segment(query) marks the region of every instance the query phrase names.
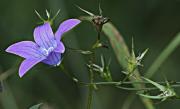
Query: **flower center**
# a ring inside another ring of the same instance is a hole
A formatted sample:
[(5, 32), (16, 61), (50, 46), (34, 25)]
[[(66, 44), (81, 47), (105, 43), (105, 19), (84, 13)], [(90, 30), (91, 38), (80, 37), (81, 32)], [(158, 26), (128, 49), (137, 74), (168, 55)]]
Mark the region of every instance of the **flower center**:
[(50, 47), (47, 49), (41, 47), (40, 49), (41, 53), (45, 56), (48, 56), (54, 49), (54, 47)]

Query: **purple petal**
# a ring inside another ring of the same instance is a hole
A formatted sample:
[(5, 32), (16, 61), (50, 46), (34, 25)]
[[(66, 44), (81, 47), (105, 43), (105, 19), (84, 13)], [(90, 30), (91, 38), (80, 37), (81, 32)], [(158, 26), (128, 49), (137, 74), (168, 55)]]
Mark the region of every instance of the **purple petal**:
[(49, 23), (46, 23), (42, 25), (35, 28), (34, 33), (34, 39), (37, 44), (41, 47), (47, 49), (51, 47), (55, 48), (57, 45), (53, 32), (51, 27)]
[(27, 74), (27, 70), (28, 72), (33, 66), (42, 61), (42, 59), (27, 59), (23, 61), (20, 66), (19, 71), (19, 76), (22, 77), (26, 72)]
[(65, 48), (63, 43), (60, 41), (58, 41), (57, 46), (54, 50), (54, 52), (63, 53), (65, 52)]
[(61, 39), (62, 34), (70, 30), (81, 22), (80, 20), (76, 19), (71, 19), (67, 20), (60, 24), (59, 28), (58, 29), (55, 34), (56, 39), (59, 40)]
[(61, 54), (56, 52), (51, 52), (47, 58), (45, 60), (41, 61), (49, 65), (58, 66), (61, 62)]
[(16, 43), (10, 46), (6, 49), (6, 53), (7, 52), (18, 55), (19, 56), (26, 58), (43, 58), (42, 54), (39, 52), (39, 48), (37, 44), (31, 41), (22, 41), (17, 43)]

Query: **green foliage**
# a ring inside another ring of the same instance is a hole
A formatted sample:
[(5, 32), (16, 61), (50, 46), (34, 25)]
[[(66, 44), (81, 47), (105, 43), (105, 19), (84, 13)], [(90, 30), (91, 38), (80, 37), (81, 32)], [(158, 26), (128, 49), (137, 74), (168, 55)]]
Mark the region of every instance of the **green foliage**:
[(43, 104), (44, 103), (40, 103), (38, 104), (37, 104), (29, 108), (30, 109), (40, 109)]
[(155, 60), (149, 68), (145, 74), (145, 76), (149, 78), (152, 77), (163, 64), (165, 61), (170, 55), (171, 54), (172, 54), (175, 49), (176, 51), (176, 48), (178, 48), (180, 44), (180, 33), (178, 33), (169, 44), (161, 53), (157, 58), (156, 60), (155, 58)]
[[(110, 23), (108, 23), (104, 25), (103, 32), (105, 33), (109, 40), (113, 49), (114, 49), (115, 54), (118, 60), (118, 61), (122, 67), (126, 70), (128, 70), (127, 68), (128, 66), (128, 60), (127, 62), (126, 57), (130, 57), (130, 52), (129, 54), (128, 48), (124, 40), (123, 39), (123, 38), (119, 33), (117, 29)], [(147, 109), (155, 109), (155, 108), (150, 100), (148, 99), (141, 98), (145, 105)], [(136, 75), (134, 76), (138, 79), (137, 80), (141, 81), (139, 72), (136, 70), (134, 74)], [(134, 84), (134, 87), (139, 88), (145, 87), (142, 85), (138, 85)], [(129, 79), (132, 81), (135, 79), (131, 78)], [(130, 71), (126, 71), (128, 72)]]
[(166, 82), (167, 86), (165, 86), (158, 84), (158, 83), (151, 80), (147, 78), (142, 78), (147, 81), (159, 89), (161, 92), (159, 95), (153, 96), (146, 94), (139, 93), (139, 95), (147, 98), (154, 99), (161, 99), (161, 101), (164, 101), (169, 98), (176, 97), (177, 96), (174, 90), (175, 89), (172, 89), (168, 82)]
[(123, 68), (126, 69), (128, 65), (127, 58), (128, 57), (130, 57), (130, 52), (129, 54), (128, 48), (123, 38), (116, 28), (110, 23), (106, 23), (108, 24), (105, 24), (103, 28), (103, 32), (105, 33), (109, 40), (113, 49), (118, 60), (118, 61)]

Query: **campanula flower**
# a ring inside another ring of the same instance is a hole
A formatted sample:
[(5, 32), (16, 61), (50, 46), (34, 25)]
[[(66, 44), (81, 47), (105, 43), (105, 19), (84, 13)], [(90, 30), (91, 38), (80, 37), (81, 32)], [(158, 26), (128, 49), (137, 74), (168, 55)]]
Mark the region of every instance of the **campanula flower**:
[(40, 62), (42, 62), (49, 65), (57, 66), (61, 63), (62, 57), (61, 59), (61, 54), (65, 52), (65, 48), (64, 45), (61, 40), (62, 35), (66, 32), (70, 30), (81, 22), (77, 19), (70, 19), (65, 21), (61, 24), (60, 25), (58, 29), (54, 34), (50, 25), (48, 22), (35, 28), (34, 31), (34, 38), (35, 42), (31, 41), (22, 41), (14, 44), (10, 46), (5, 51), (22, 57), (26, 59), (21, 63), (21, 64), (19, 68), (19, 76), (21, 77), (29, 70), (35, 65), (39, 63)]

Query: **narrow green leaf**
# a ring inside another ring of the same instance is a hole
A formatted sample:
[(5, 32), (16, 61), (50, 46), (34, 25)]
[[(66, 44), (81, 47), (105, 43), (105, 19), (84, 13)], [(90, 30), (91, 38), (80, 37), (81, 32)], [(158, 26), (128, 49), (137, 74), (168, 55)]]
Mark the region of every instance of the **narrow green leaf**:
[(118, 61), (122, 66), (124, 68), (126, 68), (128, 63), (127, 62), (127, 57), (131, 56), (130, 55), (128, 48), (126, 45), (126, 44), (123, 38), (116, 28), (110, 23), (106, 23), (103, 27), (103, 31), (109, 39), (113, 49), (114, 49), (114, 51), (117, 57)]
[(44, 103), (41, 103), (37, 104), (29, 108), (30, 109), (40, 109), (40, 108), (43, 104)]
[(15, 96), (14, 96), (10, 86), (5, 80), (4, 82), (4, 87), (5, 87), (3, 92), (0, 93), (0, 101), (1, 105), (3, 108), (4, 109), (19, 109), (18, 104), (17, 104)]
[(169, 56), (180, 44), (180, 33), (175, 36), (175, 37), (169, 44), (155, 60), (149, 68), (145, 74), (146, 77), (149, 78), (153, 76), (159, 68)]
[(37, 10), (35, 10), (35, 12), (39, 18), (40, 20), (45, 21), (45, 19), (43, 19), (43, 17), (39, 14)]
[(166, 87), (155, 82), (147, 78), (142, 77), (142, 78), (150, 83), (155, 86), (159, 89), (161, 89), (159, 90), (164, 92), (166, 89)]
[(50, 12), (49, 14), (48, 10), (46, 10), (46, 15), (49, 21), (50, 17)]
[(144, 57), (148, 51), (150, 49), (145, 49), (144, 52), (137, 57), (136, 60), (141, 61)]
[(163, 99), (163, 97), (157, 96), (153, 96), (142, 94), (137, 94), (139, 95), (146, 98), (153, 99)]
[(102, 13), (101, 4), (101, 0), (100, 0), (99, 5), (99, 13), (102, 17)]
[(56, 13), (51, 20), (52, 23), (59, 14), (61, 10), (59, 9)]
[(77, 8), (91, 16), (94, 16), (94, 14), (84, 9), (77, 5), (75, 5)]

